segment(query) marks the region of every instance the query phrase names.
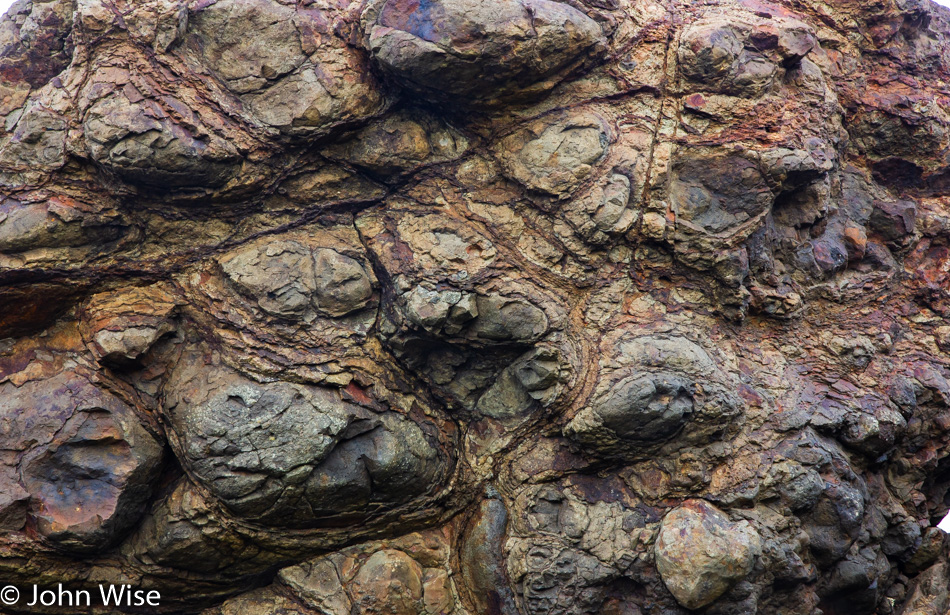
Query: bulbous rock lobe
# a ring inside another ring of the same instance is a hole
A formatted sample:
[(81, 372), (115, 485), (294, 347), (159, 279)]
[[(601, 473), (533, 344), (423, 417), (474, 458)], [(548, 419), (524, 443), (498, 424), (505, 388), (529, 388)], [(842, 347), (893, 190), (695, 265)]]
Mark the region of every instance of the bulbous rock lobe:
[[(99, 552), (113, 544), (139, 519), (161, 466), (163, 454), (162, 444), (141, 425), (133, 410), (120, 399), (98, 388), (80, 374), (66, 371), (47, 380), (28, 383), (18, 388), (8, 382), (0, 388), (0, 414), (5, 425), (0, 434), (0, 443), (6, 451), (24, 451), (18, 464), (0, 466), (0, 478), (5, 480), (6, 499), (0, 501), (0, 513), (7, 528), (19, 530), (27, 520), (21, 516), (15, 524), (11, 516), (18, 496), (30, 498), (27, 513), (40, 536), (62, 549), (82, 554)], [(19, 473), (19, 482), (10, 482), (14, 473)]]
[(598, 45), (602, 37), (601, 26), (581, 12), (565, 4), (544, 0), (386, 0), (371, 7), (364, 16), (371, 50), (379, 64), (405, 87), (428, 98), (458, 102), (483, 103), (513, 95), (537, 93), (549, 90), (589, 51)]
[(532, 191), (564, 198), (593, 172), (595, 165), (607, 155), (610, 138), (608, 129), (603, 119), (592, 112), (580, 112), (552, 121), (541, 118), (503, 140), (496, 150), (507, 175)]
[[(195, 113), (189, 127), (178, 121), (158, 101), (145, 99), (130, 90), (112, 91), (91, 104), (83, 119), (83, 131), (90, 157), (100, 165), (129, 181), (164, 190), (177, 187), (191, 188), (199, 186), (216, 187), (223, 185), (234, 175), (233, 166), (240, 158), (236, 147), (231, 143), (219, 137), (201, 123), (200, 119)], [(162, 103), (184, 108), (182, 101), (166, 97)]]
[(589, 453), (609, 458), (628, 458), (652, 454), (653, 447), (674, 439), (677, 447), (686, 442), (706, 443), (721, 437), (724, 429), (741, 415), (742, 403), (729, 391), (726, 377), (717, 367), (705, 349), (685, 338), (675, 337), (668, 339), (652, 336), (645, 336), (616, 343), (611, 352), (617, 352), (624, 362), (629, 362), (619, 372), (605, 371), (595, 394), (564, 428), (563, 433)]
[(171, 378), (166, 401), (170, 427), (181, 450), (182, 461), (198, 480), (237, 517), (275, 526), (310, 527), (335, 514), (360, 513), (373, 508), (391, 508), (411, 501), (439, 484), (448, 464), (421, 425), (395, 412), (377, 413), (343, 400), (335, 389), (278, 382), (261, 385), (221, 365), (206, 365), (198, 356), (187, 355)]
[(691, 609), (698, 609), (713, 602), (750, 573), (760, 548), (760, 536), (746, 523), (733, 523), (717, 508), (702, 500), (689, 500), (666, 515), (662, 523), (655, 549), (657, 568), (666, 586), (682, 606)]
[(317, 5), (297, 8), (268, 0), (219, 0), (209, 3), (200, 3), (189, 21), (191, 36), (188, 45), (240, 100), (252, 117), (286, 135), (301, 137), (320, 135), (338, 125), (359, 121), (377, 114), (385, 105), (382, 95), (371, 77), (363, 54), (353, 49), (328, 27), (333, 17), (332, 7)]
[(373, 281), (364, 265), (350, 257), (328, 248), (311, 248), (294, 241), (282, 241), (248, 248), (227, 256), (221, 260), (223, 270), (237, 287), (256, 298), (261, 309), (276, 316), (289, 317), (298, 316), (312, 309), (325, 316), (340, 317), (368, 307), (373, 293)]

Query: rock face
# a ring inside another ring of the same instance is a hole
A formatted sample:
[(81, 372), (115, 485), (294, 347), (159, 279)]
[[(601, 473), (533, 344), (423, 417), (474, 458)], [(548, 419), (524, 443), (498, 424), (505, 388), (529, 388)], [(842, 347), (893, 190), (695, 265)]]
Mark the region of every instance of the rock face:
[(456, 105), (492, 101), (500, 97), (542, 92), (554, 86), (568, 69), (576, 66), (580, 57), (602, 42), (602, 28), (585, 13), (567, 4), (548, 0), (375, 0), (364, 18), (364, 28), (372, 54), (381, 67), (404, 86), (421, 95)]
[(752, 528), (730, 522), (721, 511), (702, 500), (688, 500), (679, 507), (668, 513), (662, 521), (655, 546), (657, 569), (664, 583), (680, 604), (689, 609), (698, 609), (711, 603), (751, 573), (760, 546), (758, 536)]
[(9, 457), (4, 466), (3, 518), (6, 530), (22, 531), (28, 523), (49, 543), (73, 553), (97, 553), (112, 545), (127, 533), (141, 515), (157, 480), (162, 461), (162, 448), (156, 437), (143, 426), (130, 407), (117, 398), (97, 388), (79, 372), (69, 370), (40, 381), (25, 383), (18, 387), (10, 382), (2, 385), (2, 411), (6, 425), (4, 432), (4, 448)]
[[(76, 607), (29, 607), (32, 589), (123, 584), (162, 595), (152, 615), (686, 615), (923, 615), (950, 609), (950, 547), (937, 525), (950, 509), (950, 11), (925, 0), (715, 0), (19, 0), (0, 20), (0, 577), (25, 598), (3, 613), (71, 613)], [(143, 610), (92, 604), (93, 615)]]

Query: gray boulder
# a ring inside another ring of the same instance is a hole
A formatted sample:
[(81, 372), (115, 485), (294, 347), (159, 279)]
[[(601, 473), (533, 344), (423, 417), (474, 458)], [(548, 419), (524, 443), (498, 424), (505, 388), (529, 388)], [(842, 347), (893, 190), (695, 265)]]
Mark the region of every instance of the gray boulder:
[(403, 0), (387, 0), (373, 4), (363, 17), (372, 52), (378, 63), (404, 87), (429, 98), (465, 104), (489, 102), (502, 97), (543, 92), (554, 86), (580, 57), (597, 46), (602, 37), (601, 26), (580, 11), (564, 3), (545, 0), (436, 0), (420, 3)]

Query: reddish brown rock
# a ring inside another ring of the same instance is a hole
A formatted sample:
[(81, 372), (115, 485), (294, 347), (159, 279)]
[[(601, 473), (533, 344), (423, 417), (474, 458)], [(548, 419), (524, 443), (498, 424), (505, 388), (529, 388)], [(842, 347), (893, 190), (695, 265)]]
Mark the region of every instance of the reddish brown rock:
[[(45, 380), (26, 383), (17, 388), (10, 384), (3, 385), (2, 410), (7, 422), (4, 431), (5, 449), (16, 455), (9, 466), (18, 476), (22, 489), (14, 483), (6, 493), (11, 502), (3, 509), (11, 530), (22, 530), (27, 517), (42, 537), (63, 549), (80, 553), (96, 553), (112, 545), (133, 527), (142, 515), (160, 469), (163, 451), (159, 440), (141, 425), (134, 411), (119, 399), (97, 388), (81, 375), (66, 372)], [(28, 513), (16, 523), (11, 516), (18, 500), (22, 502), (29, 495)]]
[(19, 0), (0, 22), (0, 559), (0, 580), (23, 587), (117, 583), (162, 593), (158, 615), (413, 613), (423, 615), (674, 615), (690, 610), (727, 615), (891, 615), (945, 608), (948, 547), (937, 525), (950, 509), (950, 12), (926, 0), (716, 0)]
[(103, 363), (122, 364), (138, 360), (162, 337), (174, 331), (178, 302), (165, 285), (153, 285), (116, 292), (110, 292), (94, 295), (84, 307), (84, 317), (81, 326), (85, 337), (97, 359)]

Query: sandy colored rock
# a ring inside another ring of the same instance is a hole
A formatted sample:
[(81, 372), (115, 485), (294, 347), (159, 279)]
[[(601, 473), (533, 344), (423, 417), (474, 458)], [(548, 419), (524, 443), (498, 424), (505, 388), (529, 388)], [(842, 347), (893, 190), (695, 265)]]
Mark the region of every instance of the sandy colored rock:
[(393, 550), (381, 550), (373, 554), (361, 567), (353, 581), (352, 590), (357, 608), (369, 612), (376, 612), (394, 615), (410, 615), (420, 612), (423, 593), (422, 576), (422, 569), (416, 562), (402, 552)]
[(748, 525), (733, 523), (717, 508), (701, 500), (688, 500), (665, 516), (661, 525), (656, 544), (657, 568), (665, 584), (680, 604), (690, 609), (698, 609), (711, 603), (750, 573), (760, 547), (758, 535)]

